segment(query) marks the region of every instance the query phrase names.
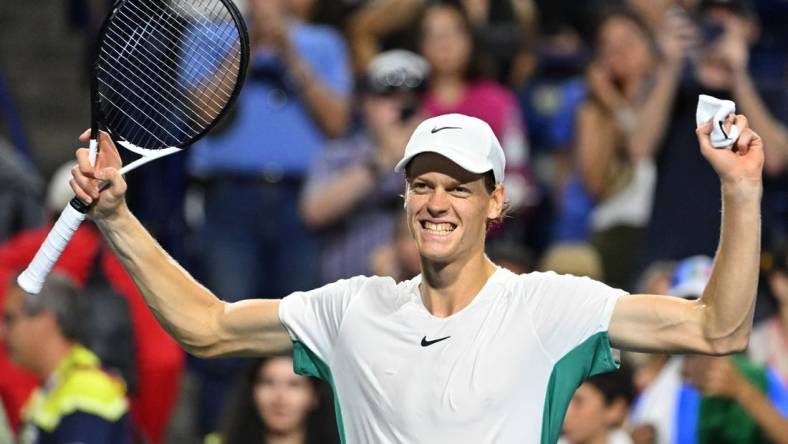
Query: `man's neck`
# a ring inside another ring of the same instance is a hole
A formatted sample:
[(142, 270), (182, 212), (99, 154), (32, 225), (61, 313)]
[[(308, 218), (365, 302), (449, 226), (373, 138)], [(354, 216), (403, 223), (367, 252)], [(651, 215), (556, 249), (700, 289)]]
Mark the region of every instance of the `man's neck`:
[(481, 252), (462, 262), (456, 261), (449, 264), (438, 264), (422, 260), (422, 281), (420, 290), (423, 303), (430, 313), (437, 317), (447, 317), (461, 310), (468, 305), (476, 296), (496, 270), (495, 265)]

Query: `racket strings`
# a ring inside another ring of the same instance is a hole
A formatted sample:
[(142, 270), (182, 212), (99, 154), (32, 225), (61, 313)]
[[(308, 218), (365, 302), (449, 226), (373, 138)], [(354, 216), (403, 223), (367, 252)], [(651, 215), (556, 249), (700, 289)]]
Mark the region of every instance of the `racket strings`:
[[(134, 63), (141, 65), (159, 63), (163, 62), (158, 58), (163, 57), (168, 62), (175, 66), (184, 64), (185, 60), (177, 60), (165, 53), (155, 54), (145, 48), (140, 48), (137, 52), (126, 53), (119, 51), (115, 47), (109, 46), (107, 49), (115, 52), (116, 56), (115, 60), (106, 59), (103, 53), (101, 56), (107, 63), (114, 64), (118, 62), (122, 62), (123, 57), (131, 58), (135, 59)], [(113, 29), (109, 29), (105, 38), (111, 41), (121, 42), (127, 37), (120, 34)], [(149, 81), (179, 82), (174, 75), (165, 71), (167, 77), (166, 79), (161, 75), (155, 80), (147, 76)], [(190, 72), (193, 72), (195, 64), (193, 60), (190, 64)], [(214, 102), (220, 110), (223, 103)], [(219, 87), (216, 85), (204, 85), (203, 83), (202, 87), (210, 86), (215, 87)], [(199, 106), (206, 106), (210, 104), (204, 102)], [(164, 47), (165, 42), (156, 42)]]
[[(134, 68), (139, 66), (143, 66), (148, 63), (153, 63), (157, 61), (142, 51), (140, 55), (146, 60), (143, 60), (135, 54), (130, 55), (129, 59), (134, 59), (131, 68), (126, 70), (118, 64), (121, 54), (116, 52), (117, 56), (114, 60), (108, 58), (102, 53), (99, 58), (106, 63), (97, 67), (115, 80), (118, 80), (116, 74), (122, 76), (124, 80), (141, 84), (145, 82), (177, 82), (177, 79), (168, 73), (166, 78), (157, 70), (148, 71)], [(198, 107), (203, 106), (208, 107), (210, 111), (218, 113), (221, 109), (221, 103), (215, 102), (214, 108), (204, 101), (201, 103), (196, 103), (191, 95), (183, 92), (176, 94), (179, 90), (162, 90), (161, 94), (166, 95), (180, 106), (185, 107)], [(157, 104), (162, 104), (150, 93), (145, 90), (143, 90), (152, 100), (157, 101)], [(209, 120), (201, 119), (200, 125), (209, 123)], [(123, 71), (127, 71), (130, 75), (134, 77), (133, 79), (126, 75)], [(131, 93), (139, 97), (136, 91), (131, 90)], [(158, 77), (154, 79), (150, 73)], [(188, 100), (189, 104), (185, 103)]]
[[(130, 70), (125, 72), (120, 69), (108, 70), (103, 66), (99, 66), (98, 69), (104, 72), (108, 76), (114, 80), (118, 81), (131, 82), (154, 81), (150, 76), (145, 73), (140, 73)], [(144, 89), (140, 91), (131, 90), (130, 93), (140, 99), (147, 99), (156, 104), (164, 107), (164, 104), (154, 95)], [(191, 101), (188, 96), (181, 97), (169, 91), (167, 93), (173, 101), (178, 103), (179, 106), (200, 106), (193, 102), (189, 105), (184, 103), (183, 99)], [(210, 121), (199, 116), (195, 119), (192, 119), (187, 116), (185, 118), (190, 122), (180, 121), (185, 124), (194, 132), (195, 128), (188, 124), (191, 122), (200, 125), (208, 124)], [(108, 88), (113, 89), (111, 84), (106, 84)], [(108, 64), (112, 61), (107, 60)], [(166, 115), (162, 114), (166, 119)], [(140, 94), (145, 96), (144, 98)], [(145, 79), (142, 78), (144, 75)]]
[(241, 74), (242, 56), (241, 35), (226, 5), (219, 0), (128, 0), (119, 4), (105, 30), (96, 65), (98, 101), (107, 127), (124, 139), (140, 147), (155, 148), (178, 146), (191, 140), (205, 131), (223, 111), (232, 97)]
[[(162, 46), (174, 45), (179, 49), (184, 38), (183, 34), (178, 35), (169, 30), (165, 27), (163, 30), (170, 33), (172, 37), (165, 41), (152, 32), (150, 33), (151, 41)], [(206, 64), (200, 60), (196, 59), (188, 62), (189, 73), (193, 73), (197, 69), (206, 70)], [(226, 87), (222, 89), (222, 85), (213, 82), (207, 85), (203, 84), (199, 86), (216, 88), (217, 92), (224, 92), (228, 98), (231, 92)], [(165, 53), (162, 54), (167, 61), (174, 64), (187, 64), (183, 59), (174, 59)], [(139, 8), (136, 12), (133, 4), (126, 10), (133, 11), (136, 20), (141, 18)], [(213, 97), (210, 98), (220, 111), (226, 99), (219, 102)], [(152, 58), (156, 58), (156, 55), (149, 54), (149, 51), (141, 51), (149, 63)], [(211, 38), (217, 39), (217, 36), (212, 32)], [(204, 101), (201, 105), (206, 106), (210, 104)], [(201, 51), (203, 58), (206, 58), (206, 53)], [(172, 20), (172, 14), (167, 14), (168, 18)], [(170, 81), (176, 80), (169, 74)], [(160, 20), (162, 16), (160, 13), (156, 18)], [(151, 13), (157, 12), (149, 9)], [(223, 78), (227, 78), (226, 72)], [(213, 80), (210, 76), (207, 80)], [(179, 41), (173, 40), (177, 38)], [(206, 28), (210, 31), (212, 29)]]
[[(164, 26), (163, 30), (170, 35), (163, 35), (163, 41), (159, 39), (158, 43), (164, 45), (173, 45), (178, 46), (185, 38), (184, 34), (176, 30), (171, 30)], [(212, 46), (196, 46), (197, 52), (202, 56), (204, 60), (211, 62), (216, 59), (220, 59), (225, 56)], [(160, 11), (154, 11), (147, 5), (142, 3), (148, 12), (144, 12), (136, 8), (134, 4), (131, 4), (128, 10), (135, 14), (137, 20), (142, 19), (141, 15), (148, 14), (158, 14), (157, 19), (160, 20), (164, 14), (164, 8)], [(209, 38), (214, 41), (227, 41), (231, 36), (226, 35), (217, 36), (209, 26), (204, 29), (209, 33)], [(225, 85), (219, 84), (213, 84), (212, 86), (230, 94), (232, 88), (232, 84)], [(166, 14), (168, 20), (172, 21), (178, 18), (171, 13), (177, 13), (179, 12), (170, 7), (170, 12)], [(192, 61), (188, 63), (192, 69), (197, 68), (198, 63)], [(234, 53), (235, 62), (239, 62), (239, 53)], [(203, 16), (204, 20), (208, 23), (208, 17)], [(214, 51), (212, 54), (207, 51)], [(195, 7), (188, 5), (193, 9)]]
[[(171, 23), (175, 22), (178, 18), (174, 13), (180, 15), (184, 11), (178, 11), (168, 6), (169, 12), (165, 12), (163, 7), (157, 11), (152, 9), (150, 5), (145, 2), (140, 2), (145, 11), (137, 7), (135, 3), (129, 3), (129, 8), (119, 12), (122, 14), (128, 11), (135, 15), (131, 20), (143, 20), (146, 14), (157, 14), (156, 18), (158, 22), (165, 16)], [(185, 35), (176, 28), (168, 27), (163, 27), (163, 39), (158, 39), (156, 35), (151, 36), (161, 45), (172, 45), (179, 46), (185, 39)], [(216, 35), (212, 27), (204, 27), (207, 37), (214, 42), (229, 41), (230, 39), (237, 40), (237, 31), (229, 27), (224, 27), (225, 31), (222, 36)], [(198, 56), (201, 55), (211, 63), (214, 59), (225, 57), (214, 45), (196, 46)], [(206, 23), (210, 23), (211, 19), (199, 10), (194, 7), (191, 3), (185, 3), (193, 11), (199, 13)], [(240, 51), (236, 51), (230, 54), (235, 62), (239, 63)], [(214, 6), (213, 10), (222, 5), (219, 1), (210, 2)], [(193, 68), (200, 64), (190, 60), (189, 65)], [(213, 84), (214, 87), (220, 87), (220, 85)], [(167, 6), (164, 3), (158, 5)], [(213, 54), (206, 51), (213, 51)], [(229, 19), (229, 14), (225, 19)], [(234, 31), (230, 36), (230, 31)], [(224, 91), (228, 93), (231, 91)]]
[[(144, 70), (137, 69), (131, 72), (138, 77), (136, 81), (147, 82), (179, 82), (173, 75), (165, 70), (166, 78), (157, 70), (151, 71), (158, 79), (152, 78), (150, 74)], [(156, 58), (154, 54), (150, 54), (149, 51), (140, 50), (138, 54), (133, 53), (127, 54), (129, 59), (134, 59), (133, 63), (140, 67), (149, 64), (161, 63)], [(116, 55), (115, 59), (110, 59), (106, 57), (104, 53), (100, 54), (101, 61), (105, 61), (107, 66), (114, 67), (113, 71), (122, 71), (122, 67), (117, 66), (118, 62), (122, 62), (123, 53), (117, 51), (117, 49), (112, 47), (107, 47), (107, 51), (113, 51)], [(168, 93), (170, 96), (178, 100), (182, 106), (189, 106), (181, 99), (185, 99), (190, 102), (192, 106), (210, 106), (210, 104), (203, 100), (202, 103), (195, 103), (191, 94), (181, 94), (180, 98), (175, 95), (176, 90), (161, 91)], [(124, 37), (119, 35), (113, 30), (109, 30), (105, 38), (109, 40), (116, 38), (120, 41)], [(221, 109), (222, 103), (214, 101), (215, 107), (210, 111), (217, 111)], [(177, 62), (165, 54), (164, 57), (173, 64), (177, 64)]]

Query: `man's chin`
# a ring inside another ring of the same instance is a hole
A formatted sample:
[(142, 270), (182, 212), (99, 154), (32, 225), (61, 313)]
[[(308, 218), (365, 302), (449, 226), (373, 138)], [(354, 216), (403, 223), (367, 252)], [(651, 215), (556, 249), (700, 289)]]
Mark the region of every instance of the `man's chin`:
[(452, 252), (446, 251), (442, 249), (438, 250), (434, 249), (431, 250), (429, 249), (421, 252), (422, 262), (426, 262), (432, 265), (445, 265), (452, 262), (455, 256)]

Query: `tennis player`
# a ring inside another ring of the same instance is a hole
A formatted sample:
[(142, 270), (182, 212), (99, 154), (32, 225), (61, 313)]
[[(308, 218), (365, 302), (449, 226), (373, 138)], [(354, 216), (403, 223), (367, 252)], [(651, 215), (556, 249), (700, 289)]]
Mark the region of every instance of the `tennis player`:
[[(399, 284), (389, 277), (356, 277), (278, 299), (224, 302), (194, 280), (163, 251), (128, 210), (124, 202), (125, 184), (117, 171), (121, 162), (109, 138), (103, 135), (97, 168), (90, 167), (86, 149), (79, 149), (72, 187), (84, 201), (96, 201), (90, 213), (121, 259), (159, 322), (191, 353), (203, 357), (269, 354), (292, 350), (296, 372), (324, 378), (334, 389), (339, 430), (345, 443), (553, 443), (557, 439), (570, 396), (585, 377), (617, 368), (610, 348), (673, 353), (688, 352), (721, 355), (745, 349), (751, 328), (758, 274), (763, 146), (742, 115), (730, 119), (742, 132), (733, 150), (716, 150), (710, 144), (711, 122), (696, 130), (701, 151), (720, 176), (724, 203), (722, 234), (712, 276), (700, 300), (691, 301), (654, 295), (630, 295), (589, 279), (545, 273), (517, 275), (492, 263), (483, 253), (487, 226), (502, 216), (505, 206), (504, 155), (490, 127), (478, 119), (455, 114), (435, 117), (422, 122), (414, 132), (397, 167), (406, 175), (405, 215), (421, 256), (422, 275)], [(111, 186), (98, 195), (98, 180), (110, 181)]]

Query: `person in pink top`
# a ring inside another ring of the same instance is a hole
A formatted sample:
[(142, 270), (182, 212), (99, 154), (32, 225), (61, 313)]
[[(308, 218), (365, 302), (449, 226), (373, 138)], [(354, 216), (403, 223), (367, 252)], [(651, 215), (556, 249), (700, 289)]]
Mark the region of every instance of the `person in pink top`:
[(419, 28), (420, 34), (419, 44), (421, 53), (431, 65), (431, 76), (428, 90), (423, 100), (423, 111), (427, 117), (455, 113), (476, 117), (488, 123), (501, 142), (507, 160), (505, 185), (515, 215), (536, 204), (536, 197), (528, 169), (528, 147), (520, 108), (513, 93), (498, 83), (483, 76), (483, 60), (473, 36), (471, 23), (466, 11), (459, 4), (435, 3), (424, 8)]

